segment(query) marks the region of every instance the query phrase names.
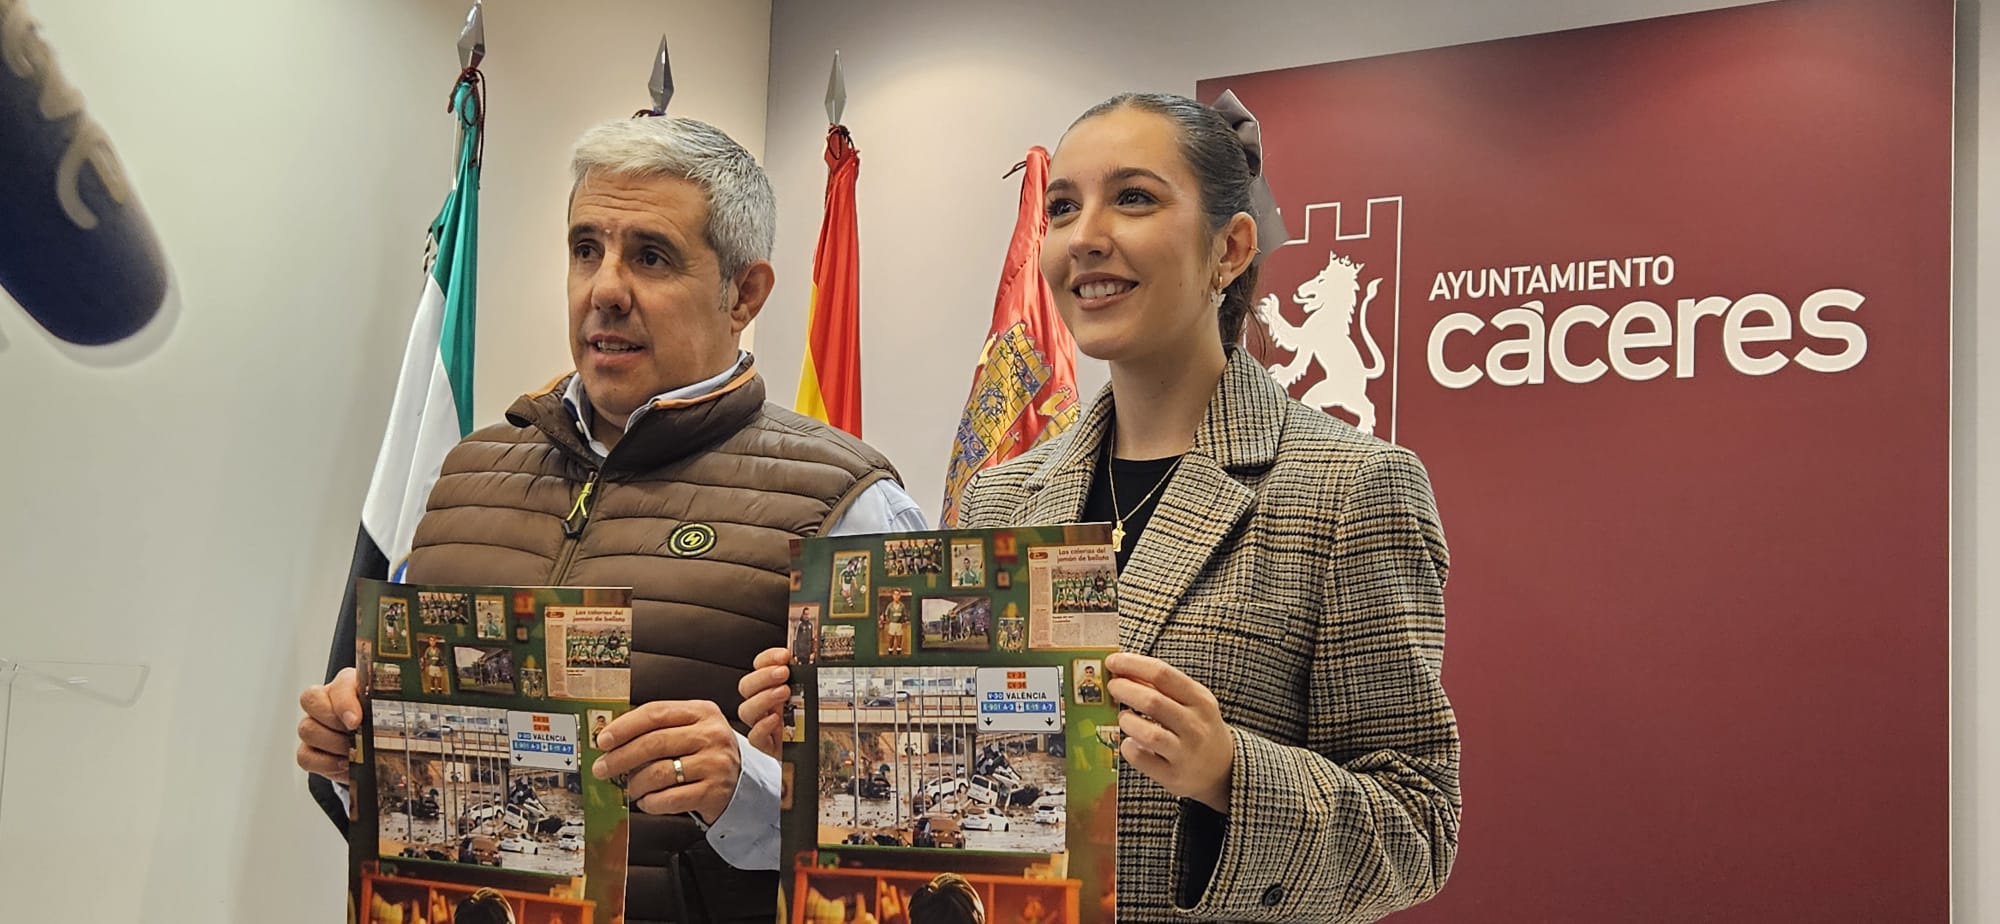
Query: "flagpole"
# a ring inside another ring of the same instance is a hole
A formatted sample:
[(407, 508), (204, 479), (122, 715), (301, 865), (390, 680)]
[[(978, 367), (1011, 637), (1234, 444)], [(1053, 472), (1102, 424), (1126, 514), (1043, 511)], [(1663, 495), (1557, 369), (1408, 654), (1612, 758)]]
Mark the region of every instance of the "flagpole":
[[(457, 72), (447, 106), (455, 119), (455, 165), (451, 187), (429, 229), (426, 249), (418, 262), (424, 273), (382, 438), (359, 519), (356, 541), (325, 674), (329, 682), (356, 663), (356, 585), (361, 579), (400, 580), (416, 527), (447, 452), (471, 431), (474, 345), (479, 175), (487, 107), (480, 67), (486, 55), (482, 3), (474, 0), (457, 38)], [(336, 827), (347, 831), (347, 808), (333, 785), (316, 776), (310, 784), (316, 800)]]
[(856, 189), (860, 164), (859, 150), (842, 120), (848, 96), (839, 51), (835, 52), (824, 101), (828, 121), (825, 154), (828, 170), (821, 229), (815, 248), (807, 333), (795, 410), (858, 437), (862, 436), (859, 309), (859, 251)]

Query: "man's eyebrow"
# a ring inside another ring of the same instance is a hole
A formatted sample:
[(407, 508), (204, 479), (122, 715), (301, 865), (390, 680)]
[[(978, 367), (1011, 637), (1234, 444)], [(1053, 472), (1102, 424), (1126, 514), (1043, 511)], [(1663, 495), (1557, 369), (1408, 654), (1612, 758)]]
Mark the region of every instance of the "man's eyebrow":
[[(684, 252), (680, 245), (672, 238), (661, 232), (641, 229), (625, 231), (624, 236), (633, 242), (655, 247), (665, 252), (671, 262), (680, 263)], [(585, 238), (604, 236), (604, 231), (600, 226), (587, 222), (579, 222), (572, 225), (569, 230), (568, 238), (572, 243)]]
[(671, 263), (678, 264), (682, 262), (682, 249), (673, 239), (662, 233), (648, 230), (635, 229), (627, 233), (628, 237), (637, 242), (654, 246), (664, 251)]

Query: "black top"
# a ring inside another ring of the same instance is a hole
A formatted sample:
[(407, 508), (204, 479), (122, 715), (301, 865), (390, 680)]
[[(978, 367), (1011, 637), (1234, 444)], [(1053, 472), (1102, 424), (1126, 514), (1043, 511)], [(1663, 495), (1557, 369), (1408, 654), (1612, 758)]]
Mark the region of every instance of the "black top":
[[(1173, 471), (1180, 456), (1148, 460), (1111, 459), (1108, 448), (1100, 454), (1082, 516), (1084, 522), (1117, 522), (1118, 514), (1124, 514), (1125, 537), (1117, 553), (1117, 568), (1122, 572), (1166, 488), (1160, 483)], [(1227, 816), (1193, 800), (1181, 799), (1188, 876), (1183, 879), (1182, 894), (1176, 897), (1181, 907), (1193, 907), (1207, 890), (1219, 860), (1227, 825)], [(1117, 505), (1115, 509), (1108, 475), (1117, 481)]]
[[(1111, 459), (1108, 448), (1099, 455), (1092, 483), (1083, 511), (1082, 522), (1116, 522), (1123, 514), (1125, 533), (1124, 542), (1117, 552), (1117, 566), (1122, 571), (1165, 490), (1161, 483), (1179, 460), (1179, 456), (1148, 460)], [(1115, 510), (1110, 479), (1115, 479), (1117, 506)]]

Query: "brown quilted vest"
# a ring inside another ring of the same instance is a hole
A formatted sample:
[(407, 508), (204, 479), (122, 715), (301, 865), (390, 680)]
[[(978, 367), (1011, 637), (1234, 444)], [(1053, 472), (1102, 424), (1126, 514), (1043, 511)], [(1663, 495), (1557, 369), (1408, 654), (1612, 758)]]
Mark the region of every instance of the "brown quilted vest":
[[(632, 701), (711, 699), (735, 723), (738, 681), (760, 650), (782, 645), (789, 590), (789, 539), (821, 534), (868, 486), (898, 476), (888, 461), (866, 444), (817, 421), (764, 402), (765, 386), (752, 367), (714, 394), (691, 400), (657, 402), (601, 461), (586, 445), (562, 400), (562, 382), (516, 401), (503, 423), (473, 433), (449, 453), (412, 544), (410, 582), (463, 585), (628, 586), (634, 588)], [(633, 812), (627, 922), (770, 921), (775, 911), (776, 873), (735, 871), (712, 852), (697, 825), (687, 819)], [(714, 530), (714, 547), (696, 557), (678, 557), (666, 545), (682, 524), (703, 524)], [(576, 500), (587, 484), (592, 489), (581, 509)]]

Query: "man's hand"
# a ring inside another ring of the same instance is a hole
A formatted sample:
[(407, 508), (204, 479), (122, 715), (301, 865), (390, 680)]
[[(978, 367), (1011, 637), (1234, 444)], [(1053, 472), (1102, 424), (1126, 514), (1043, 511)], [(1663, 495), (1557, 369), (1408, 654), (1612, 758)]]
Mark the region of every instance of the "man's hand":
[(782, 711), (790, 696), (789, 678), (790, 650), (785, 648), (770, 648), (760, 653), (753, 662), (753, 671), (739, 680), (739, 693), (743, 700), (738, 711), (738, 719), (751, 728), (747, 738), (756, 748), (774, 758), (779, 758), (782, 734)]
[(706, 824), (714, 824), (733, 799), (742, 769), (735, 733), (713, 701), (652, 701), (613, 720), (597, 735), (596, 746), (605, 752), (590, 768), (599, 780), (630, 775), (625, 785), (627, 796), (638, 810), (652, 814), (696, 813)]
[(299, 702), (304, 714), (298, 726), (299, 745), (295, 760), (302, 769), (341, 784), (349, 784), (350, 758), (354, 733), (361, 721), (362, 711), (357, 692), (356, 670), (350, 667), (341, 671), (327, 684), (308, 688), (301, 693)]
[(1120, 749), (1121, 756), (1171, 794), (1199, 801), (1221, 813), (1229, 812), (1235, 736), (1222, 717), (1214, 693), (1166, 661), (1122, 651), (1106, 657), (1105, 667), (1114, 675), (1105, 688), (1122, 707), (1119, 724), (1124, 737)]

